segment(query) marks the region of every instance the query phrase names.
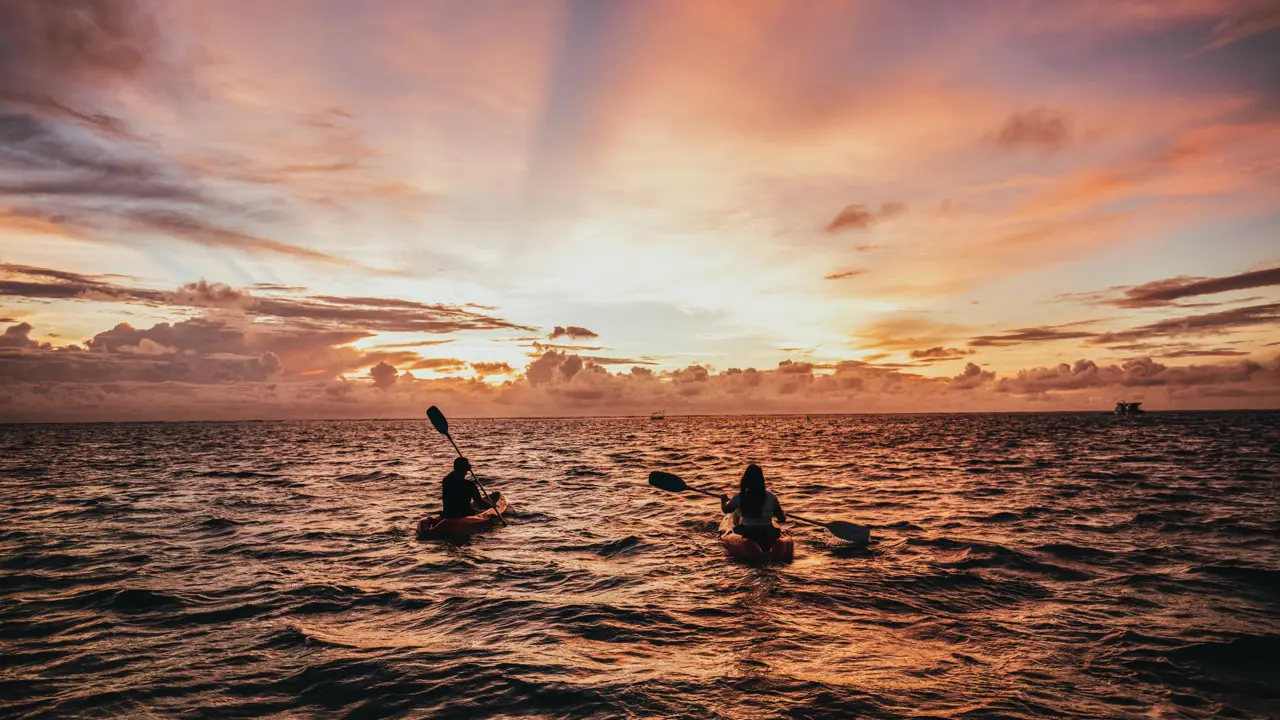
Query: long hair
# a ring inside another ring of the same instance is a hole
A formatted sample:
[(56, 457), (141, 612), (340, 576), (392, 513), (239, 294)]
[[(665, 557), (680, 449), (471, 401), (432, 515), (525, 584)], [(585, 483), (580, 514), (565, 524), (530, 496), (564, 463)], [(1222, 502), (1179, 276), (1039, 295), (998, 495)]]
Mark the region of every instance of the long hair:
[(761, 516), (764, 503), (766, 490), (764, 477), (762, 469), (757, 465), (753, 463), (748, 465), (742, 476), (740, 483), (740, 507), (744, 516), (757, 518)]

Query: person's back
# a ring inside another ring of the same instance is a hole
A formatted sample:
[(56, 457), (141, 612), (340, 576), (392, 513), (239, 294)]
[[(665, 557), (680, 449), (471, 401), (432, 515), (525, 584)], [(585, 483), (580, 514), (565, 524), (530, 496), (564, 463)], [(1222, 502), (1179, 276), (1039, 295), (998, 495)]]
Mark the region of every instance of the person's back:
[(776, 514), (780, 512), (780, 504), (776, 496), (769, 491), (765, 491), (763, 501), (757, 511), (750, 511), (741, 501), (741, 495), (736, 496), (739, 502), (735, 504), (738, 512), (740, 525), (761, 527), (772, 526), (772, 521)]
[(488, 505), (476, 486), (466, 475), (471, 466), (466, 459), (459, 457), (454, 462), (454, 470), (444, 477), (442, 484), (442, 517), (447, 518), (467, 517), (476, 513), (476, 507), (487, 507)]

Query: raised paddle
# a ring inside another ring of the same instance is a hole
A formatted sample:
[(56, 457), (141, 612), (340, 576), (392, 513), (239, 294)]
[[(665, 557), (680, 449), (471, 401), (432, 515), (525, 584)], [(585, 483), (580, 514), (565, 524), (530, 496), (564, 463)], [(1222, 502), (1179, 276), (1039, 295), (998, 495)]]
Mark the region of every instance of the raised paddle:
[[(449, 431), (447, 419), (437, 407), (433, 405), (427, 409), (426, 414), (434, 428), (449, 440), (459, 457), (464, 457)], [(485, 496), (491, 502), (499, 520), (504, 525), (508, 525), (498, 509), (496, 503), (475, 474), (473, 469), (468, 468), (471, 476)]]
[[(824, 528), (840, 539), (856, 543), (867, 543), (870, 537), (870, 527), (843, 521), (837, 521), (825, 523), (812, 520), (788, 513), (786, 517), (800, 522)], [(664, 490), (675, 492), (692, 491), (713, 497), (720, 498), (719, 494), (689, 486), (682, 478), (670, 473), (659, 471), (652, 471), (649, 476), (649, 484)]]

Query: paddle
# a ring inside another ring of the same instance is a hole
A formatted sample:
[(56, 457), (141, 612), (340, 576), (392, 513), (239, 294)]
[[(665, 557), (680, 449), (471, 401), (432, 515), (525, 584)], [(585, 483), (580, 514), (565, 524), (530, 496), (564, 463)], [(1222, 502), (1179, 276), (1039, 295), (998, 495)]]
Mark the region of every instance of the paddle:
[[(826, 523), (816, 521), (788, 513), (787, 518), (818, 527), (823, 527), (842, 540), (858, 543), (867, 543), (870, 537), (870, 527), (843, 521), (837, 521)], [(673, 474), (660, 471), (652, 471), (649, 476), (649, 484), (664, 490), (675, 492), (692, 491), (713, 497), (720, 498), (719, 494), (689, 486), (682, 478)]]
[[(434, 428), (449, 440), (459, 457), (464, 457), (449, 431), (448, 421), (440, 410), (434, 405), (427, 409), (426, 414)], [(472, 479), (488, 499), (493, 503), (493, 508), (503, 525), (508, 525), (502, 516), (491, 496), (481, 483), (479, 479), (475, 474), (473, 469), (469, 469)]]

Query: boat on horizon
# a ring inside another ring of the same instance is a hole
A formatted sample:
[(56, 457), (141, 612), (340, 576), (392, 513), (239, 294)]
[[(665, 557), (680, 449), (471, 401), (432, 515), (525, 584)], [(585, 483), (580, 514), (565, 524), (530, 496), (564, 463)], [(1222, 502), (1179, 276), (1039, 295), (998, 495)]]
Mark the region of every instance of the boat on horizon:
[(1121, 401), (1116, 403), (1114, 411), (1115, 415), (1123, 415), (1142, 414), (1146, 412), (1141, 408), (1142, 402), (1125, 402)]
[(661, 420), (665, 419), (665, 410), (662, 410), (651, 413), (650, 418), (652, 420)]

